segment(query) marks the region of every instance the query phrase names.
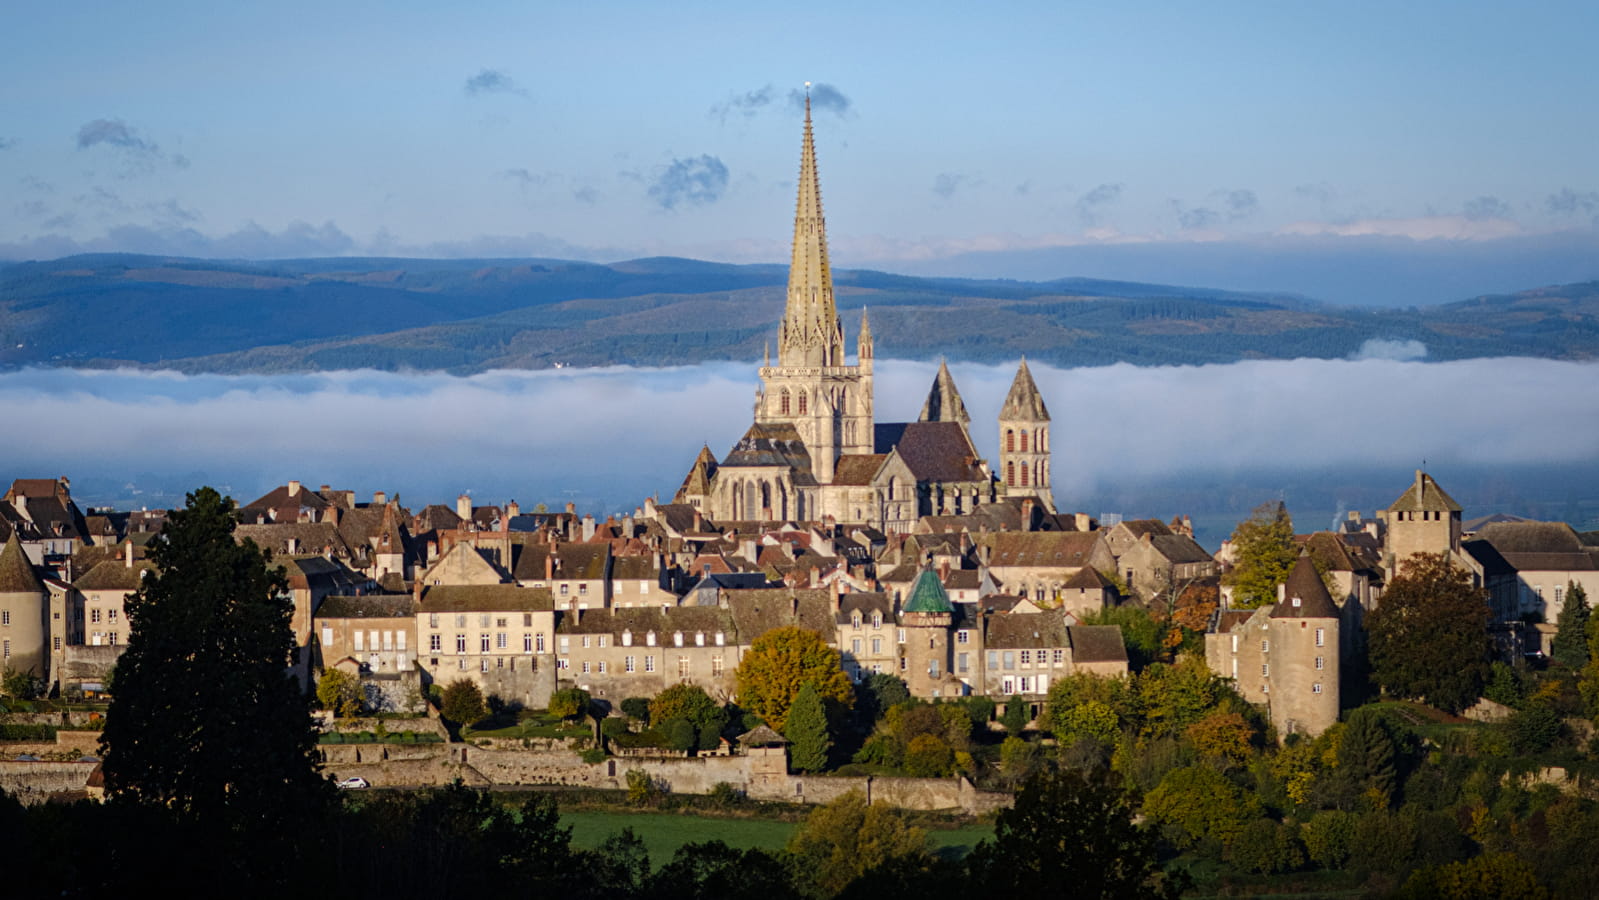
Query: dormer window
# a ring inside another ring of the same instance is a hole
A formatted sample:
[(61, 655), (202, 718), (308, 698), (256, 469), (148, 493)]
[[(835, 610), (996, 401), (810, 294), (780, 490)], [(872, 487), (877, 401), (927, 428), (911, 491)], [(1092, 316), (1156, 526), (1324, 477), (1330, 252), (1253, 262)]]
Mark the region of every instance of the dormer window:
[(862, 626), (862, 618), (858, 610), (852, 613), (851, 622), (853, 628), (858, 629)]
[(1301, 598), (1295, 595), (1292, 599), (1292, 606), (1297, 608), (1301, 606)]
[(682, 632), (675, 632), (673, 638), (674, 646), (679, 647), (683, 647), (683, 636)]
[(646, 642), (648, 646), (656, 646), (656, 633), (653, 631), (649, 631), (646, 636)]
[(881, 628), (883, 620), (881, 611), (874, 611), (872, 618), (872, 628)]
[(725, 637), (723, 632), (717, 632), (715, 635), (715, 642), (716, 646), (723, 646), (725, 642)]
[(697, 632), (695, 636), (695, 645), (701, 647), (705, 646), (705, 636), (703, 632)]
[(624, 630), (621, 636), (621, 642), (624, 647), (630, 647), (632, 644), (632, 636), (630, 630)]

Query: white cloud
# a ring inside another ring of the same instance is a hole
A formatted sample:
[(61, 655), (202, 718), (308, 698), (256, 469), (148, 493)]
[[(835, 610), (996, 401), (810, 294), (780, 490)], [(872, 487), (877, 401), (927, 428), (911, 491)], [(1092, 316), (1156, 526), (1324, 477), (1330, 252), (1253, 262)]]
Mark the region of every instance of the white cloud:
[(1351, 358), (1357, 360), (1379, 359), (1384, 360), (1411, 361), (1422, 360), (1427, 356), (1428, 348), (1423, 342), (1416, 340), (1394, 340), (1373, 338), (1364, 342)]

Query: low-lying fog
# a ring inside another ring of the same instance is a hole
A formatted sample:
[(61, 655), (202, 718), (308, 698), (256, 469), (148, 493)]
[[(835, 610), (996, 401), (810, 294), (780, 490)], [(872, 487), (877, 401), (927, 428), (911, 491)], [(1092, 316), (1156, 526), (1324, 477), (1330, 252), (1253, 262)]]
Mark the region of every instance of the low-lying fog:
[[(277, 376), (190, 376), (164, 372), (31, 369), (0, 374), (0, 479), (67, 475), (81, 505), (154, 506), (182, 503), (182, 492), (209, 482), (245, 502), (288, 480), (394, 494), (413, 508), (469, 491), (482, 502), (576, 503), (597, 514), (631, 508), (649, 494), (670, 500), (702, 442), (720, 457), (749, 425), (756, 377), (751, 364), (709, 364), (682, 368), (500, 371), (471, 376), (363, 371)], [(1473, 515), (1502, 510), (1585, 522), (1599, 513), (1599, 364), (1506, 358), (1439, 363), (1370, 359), (1263, 361), (1193, 367), (1031, 368), (1054, 417), (1054, 495), (1064, 509), (1142, 515), (1195, 514), (1211, 549), (1233, 519), (1261, 501), (1284, 497), (1304, 530), (1324, 526), (1339, 506), (1369, 510), (1397, 497), (1423, 462)], [(980, 453), (997, 455), (996, 417), (1016, 367), (957, 364), (951, 367), (970, 412)], [(935, 374), (936, 363), (878, 360), (876, 397), (879, 421), (914, 419)]]

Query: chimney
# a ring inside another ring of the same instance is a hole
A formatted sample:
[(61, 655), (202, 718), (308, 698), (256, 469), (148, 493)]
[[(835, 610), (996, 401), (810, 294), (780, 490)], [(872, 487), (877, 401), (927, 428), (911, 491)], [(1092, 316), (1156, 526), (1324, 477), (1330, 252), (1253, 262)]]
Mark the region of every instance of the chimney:
[(331, 492), (331, 486), (327, 484), (320, 485), (320, 492), (325, 495)]
[(545, 576), (546, 582), (553, 581), (555, 564), (554, 547), (553, 542), (549, 551), (546, 555), (545, 570)]
[(472, 521), (472, 502), (470, 497), (467, 493), (463, 493), (458, 496), (456, 503), (456, 515), (463, 520), (468, 521)]
[(582, 539), (585, 541), (592, 539), (595, 533), (596, 527), (595, 521), (592, 514), (585, 514), (582, 519)]
[(1093, 530), (1092, 521), (1087, 513), (1079, 512), (1075, 514), (1075, 522), (1076, 530), (1080, 532), (1087, 532)]
[(506, 513), (507, 519), (521, 515), (520, 505), (513, 499), (508, 504), (506, 508)]
[(125, 558), (125, 567), (131, 569), (134, 564), (134, 545), (130, 538), (126, 545)]
[(651, 519), (656, 518), (656, 507), (654, 497), (649, 497), (645, 499), (643, 510), (643, 517)]
[(288, 495), (291, 497), (296, 497), (299, 495), (301, 488), (301, 483), (297, 480), (292, 480), (288, 482)]
[(373, 505), (378, 506), (382, 506), (387, 504), (387, 497), (385, 492), (381, 491), (376, 491), (373, 495)]
[(337, 526), (340, 518), (340, 508), (337, 504), (329, 506), (325, 515), (325, 521)]
[(841, 601), (844, 585), (844, 581), (841, 577), (833, 582), (832, 601), (832, 607), (833, 613), (837, 616), (841, 611)]
[(567, 502), (565, 505), (565, 512), (569, 515), (575, 515), (575, 502)]
[(798, 618), (799, 606), (797, 592), (791, 589), (790, 594), (792, 615), (796, 618)]
[(702, 531), (703, 520), (701, 513), (698, 508), (695, 508), (693, 515), (693, 529), (696, 534)]
[(1022, 512), (1024, 525), (1024, 529), (1030, 531), (1034, 529), (1035, 520), (1034, 515), (1036, 503), (1033, 497), (1024, 497), (1022, 503)]
[(745, 537), (740, 540), (740, 552), (743, 557), (753, 563), (759, 562), (759, 555), (754, 537)]

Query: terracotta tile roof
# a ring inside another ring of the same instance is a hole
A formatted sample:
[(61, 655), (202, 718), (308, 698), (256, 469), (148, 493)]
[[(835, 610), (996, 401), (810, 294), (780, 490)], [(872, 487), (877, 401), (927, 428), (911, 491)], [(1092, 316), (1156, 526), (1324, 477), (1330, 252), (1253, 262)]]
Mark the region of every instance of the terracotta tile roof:
[(1128, 658), (1122, 633), (1120, 627), (1112, 625), (1096, 626), (1075, 625), (1067, 628), (1073, 653), (1073, 663), (1096, 662), (1126, 662)]
[(107, 560), (96, 565), (73, 582), (73, 586), (81, 591), (100, 590), (117, 590), (132, 592), (138, 589), (141, 584), (146, 572), (154, 571), (154, 565), (146, 561), (139, 561), (132, 567), (128, 567), (123, 560)]
[(833, 485), (861, 486), (869, 486), (887, 458), (887, 454), (849, 454), (840, 456), (836, 464)]
[(488, 585), (458, 586), (430, 586), (425, 588), (417, 612), (477, 612), (514, 611), (529, 612), (554, 610), (553, 593), (547, 588), (527, 588), (514, 585)]
[(992, 567), (1008, 566), (1068, 568), (1088, 565), (1093, 552), (1102, 538), (1102, 532), (1032, 532), (1026, 533), (1006, 532), (991, 534), (986, 538), (993, 549), (988, 564)]
[(417, 604), (410, 594), (368, 594), (359, 596), (333, 595), (323, 599), (314, 616), (317, 620), (337, 618), (406, 618), (416, 615)]

